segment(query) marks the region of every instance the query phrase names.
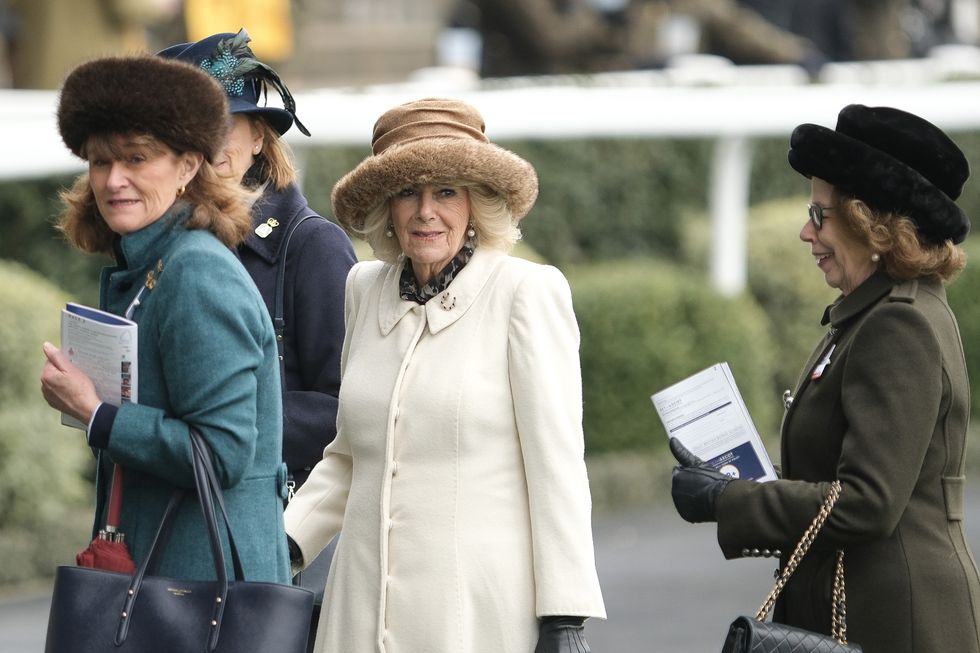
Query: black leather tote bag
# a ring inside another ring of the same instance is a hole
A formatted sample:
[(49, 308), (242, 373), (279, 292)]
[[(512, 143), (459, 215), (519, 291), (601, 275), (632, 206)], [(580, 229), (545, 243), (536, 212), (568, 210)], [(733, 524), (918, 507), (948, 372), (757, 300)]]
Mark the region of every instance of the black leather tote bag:
[[(193, 428), (191, 434), (197, 495), (208, 532), (216, 574), (216, 581), (188, 581), (155, 576), (149, 573), (165, 543), (176, 512), (186, 493), (181, 489), (171, 498), (148, 555), (133, 575), (72, 566), (60, 566), (56, 574), (44, 653), (172, 653), (176, 652), (229, 653), (305, 653), (314, 596), (311, 591), (285, 584), (246, 581), (206, 442)], [(228, 580), (216, 511), (221, 511), (221, 522), (228, 536), (235, 578)]]

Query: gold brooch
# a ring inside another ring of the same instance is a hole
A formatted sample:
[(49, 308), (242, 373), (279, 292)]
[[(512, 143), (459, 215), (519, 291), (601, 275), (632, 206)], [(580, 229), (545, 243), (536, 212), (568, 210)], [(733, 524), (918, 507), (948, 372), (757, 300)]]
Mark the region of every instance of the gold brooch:
[(265, 238), (272, 233), (273, 229), (279, 225), (279, 221), (274, 218), (269, 218), (267, 221), (257, 226), (254, 231), (261, 238)]

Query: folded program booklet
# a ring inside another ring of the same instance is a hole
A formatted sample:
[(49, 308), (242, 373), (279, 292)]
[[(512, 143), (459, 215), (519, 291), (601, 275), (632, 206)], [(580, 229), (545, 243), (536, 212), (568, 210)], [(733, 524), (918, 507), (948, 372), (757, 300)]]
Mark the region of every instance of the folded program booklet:
[(777, 479), (774, 468), (743, 400), (727, 363), (718, 363), (652, 395), (651, 399), (669, 437), (677, 437), (684, 446), (713, 467), (734, 478), (768, 481)]
[[(61, 348), (71, 362), (80, 368), (92, 381), (101, 400), (117, 406), (125, 402), (138, 403), (137, 391), (138, 385), (137, 355), (138, 351), (137, 324), (131, 320), (97, 309), (69, 302), (62, 312), (61, 337)], [(87, 426), (72, 416), (62, 413), (62, 424), (85, 430)]]

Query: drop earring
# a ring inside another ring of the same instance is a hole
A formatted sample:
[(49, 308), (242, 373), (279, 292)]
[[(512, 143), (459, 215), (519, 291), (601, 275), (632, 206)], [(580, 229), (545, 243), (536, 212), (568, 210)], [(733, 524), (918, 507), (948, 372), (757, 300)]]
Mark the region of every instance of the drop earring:
[(466, 234), (469, 239), (475, 238), (476, 232), (471, 222), (468, 227)]
[(393, 225), (389, 223), (386, 229), (385, 234), (386, 237), (391, 238), (394, 236), (393, 227)]

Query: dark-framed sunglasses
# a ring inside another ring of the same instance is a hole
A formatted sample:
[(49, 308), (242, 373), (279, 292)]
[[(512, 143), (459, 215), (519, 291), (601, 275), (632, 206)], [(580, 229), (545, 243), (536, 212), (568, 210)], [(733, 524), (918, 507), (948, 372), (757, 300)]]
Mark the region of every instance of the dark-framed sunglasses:
[(821, 229), (825, 218), (824, 211), (828, 210), (828, 209), (817, 204), (813, 203), (809, 203), (807, 206), (809, 218), (817, 231)]

